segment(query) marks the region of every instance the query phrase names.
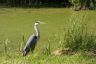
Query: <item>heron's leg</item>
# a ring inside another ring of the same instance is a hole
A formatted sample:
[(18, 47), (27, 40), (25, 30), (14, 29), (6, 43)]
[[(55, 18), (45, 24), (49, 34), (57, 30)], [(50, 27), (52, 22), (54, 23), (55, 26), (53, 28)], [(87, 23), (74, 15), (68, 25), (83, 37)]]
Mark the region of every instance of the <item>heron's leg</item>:
[(25, 51), (23, 51), (23, 56), (26, 56), (27, 54), (27, 52)]
[(30, 49), (31, 48), (27, 48), (23, 50), (23, 56), (25, 56), (29, 53)]

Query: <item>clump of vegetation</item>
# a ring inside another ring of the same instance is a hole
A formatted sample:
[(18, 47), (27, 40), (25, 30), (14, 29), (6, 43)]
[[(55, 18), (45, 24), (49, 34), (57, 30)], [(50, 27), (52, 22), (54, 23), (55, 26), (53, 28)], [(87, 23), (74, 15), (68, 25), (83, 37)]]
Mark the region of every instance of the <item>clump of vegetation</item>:
[(74, 9), (76, 10), (80, 10), (83, 9), (83, 10), (87, 9), (91, 9), (91, 10), (95, 9), (96, 4), (95, 6), (95, 0), (70, 0), (73, 5), (74, 5)]
[(74, 21), (73, 25), (72, 23), (71, 25), (65, 33), (64, 36), (64, 40), (63, 44), (64, 46), (63, 47), (72, 49), (74, 51), (89, 51), (96, 52), (96, 37), (92, 31), (87, 29), (90, 27), (85, 23), (84, 23), (83, 19), (84, 21), (84, 16), (81, 16), (79, 17), (75, 14), (74, 13), (70, 19), (71, 22)]
[(44, 48), (42, 52), (42, 54), (46, 55), (47, 56), (51, 54), (51, 50), (50, 47), (51, 49), (50, 45), (50, 41), (49, 39), (48, 45), (45, 47)]

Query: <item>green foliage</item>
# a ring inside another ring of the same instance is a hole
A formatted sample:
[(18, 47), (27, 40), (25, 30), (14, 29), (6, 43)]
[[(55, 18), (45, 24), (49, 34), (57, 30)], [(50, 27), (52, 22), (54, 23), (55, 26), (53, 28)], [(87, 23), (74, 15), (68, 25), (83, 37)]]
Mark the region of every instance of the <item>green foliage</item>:
[(44, 48), (41, 54), (48, 56), (52, 53), (51, 52), (50, 41), (45, 48), (44, 46)]
[(29, 7), (29, 8), (33, 7), (37, 8), (42, 7), (65, 7), (70, 6), (71, 3), (69, 3), (69, 0), (54, 0), (56, 1), (50, 0), (16, 0), (18, 1), (12, 0), (0, 0), (0, 6), (4, 6), (17, 7)]
[(71, 23), (71, 25), (66, 32), (64, 38), (64, 44), (62, 45), (66, 45), (64, 46), (73, 50), (73, 51), (77, 51), (78, 49), (78, 51), (82, 50), (86, 51), (84, 50), (89, 51), (94, 51), (92, 52), (96, 51), (96, 37), (92, 31), (88, 30), (88, 27), (91, 27), (86, 25), (88, 24), (83, 21), (85, 18), (84, 16), (78, 17), (79, 16), (75, 13), (76, 14), (73, 13), (72, 17), (70, 19), (71, 22), (74, 21), (72, 25)]
[(95, 9), (96, 3), (96, 1), (94, 0), (71, 0), (72, 4), (73, 2), (74, 8), (79, 10), (80, 9)]

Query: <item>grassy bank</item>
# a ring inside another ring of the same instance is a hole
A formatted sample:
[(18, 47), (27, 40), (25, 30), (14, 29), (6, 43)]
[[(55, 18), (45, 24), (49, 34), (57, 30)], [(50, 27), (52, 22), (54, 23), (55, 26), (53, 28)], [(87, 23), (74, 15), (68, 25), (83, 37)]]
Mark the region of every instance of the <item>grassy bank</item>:
[[(77, 12), (70, 9), (58, 8), (46, 8), (34, 9), (30, 9), (12, 8), (0, 8), (0, 58), (0, 63), (3, 64), (36, 64), (95, 64), (96, 62), (96, 58), (94, 56), (88, 55), (85, 53), (80, 52), (70, 56), (69, 55), (59, 56), (49, 55), (49, 56), (42, 54), (42, 52), (48, 45), (50, 42), (50, 48), (52, 53), (56, 49), (61, 46), (60, 41), (61, 36), (62, 38), (62, 33), (66, 31), (71, 24), (74, 23), (75, 19), (78, 18), (82, 18), (84, 15), (84, 19), (83, 20), (79, 19), (76, 20), (78, 21), (82, 21), (88, 25), (88, 30), (92, 30), (93, 33), (96, 34), (96, 29), (95, 31), (96, 23), (96, 12), (94, 11), (81, 11)], [(40, 39), (33, 54), (31, 53), (26, 57), (22, 57), (22, 55), (21, 51), (24, 45), (22, 38), (22, 33), (23, 33), (25, 37), (25, 41), (27, 40), (30, 35), (34, 33), (33, 25), (36, 20), (40, 20), (47, 23), (46, 25), (40, 25), (41, 38)], [(76, 14), (72, 21), (70, 21), (71, 15), (75, 13)], [(5, 47), (6, 39), (7, 40), (7, 44)], [(6, 46), (6, 51), (5, 49)]]

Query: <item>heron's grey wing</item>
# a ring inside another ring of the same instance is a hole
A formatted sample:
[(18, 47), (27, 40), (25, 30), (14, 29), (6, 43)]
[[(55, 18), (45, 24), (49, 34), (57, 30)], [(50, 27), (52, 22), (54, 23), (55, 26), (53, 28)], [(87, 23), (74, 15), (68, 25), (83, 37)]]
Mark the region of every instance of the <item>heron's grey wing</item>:
[(33, 51), (37, 42), (37, 36), (33, 35), (31, 35), (28, 40), (25, 47), (24, 47), (23, 51), (29, 52), (31, 48), (32, 52)]
[(37, 42), (37, 36), (33, 35), (31, 36), (30, 36), (27, 42), (26, 46), (32, 47), (33, 44)]

